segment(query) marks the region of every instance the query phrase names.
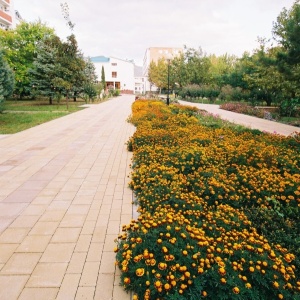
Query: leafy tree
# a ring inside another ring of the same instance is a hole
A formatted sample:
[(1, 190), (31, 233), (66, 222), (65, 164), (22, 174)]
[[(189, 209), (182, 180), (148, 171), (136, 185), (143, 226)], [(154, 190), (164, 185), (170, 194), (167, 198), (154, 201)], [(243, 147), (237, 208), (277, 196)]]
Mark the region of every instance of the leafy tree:
[(95, 69), (95, 65), (91, 62), (90, 58), (89, 58), (85, 60), (85, 67), (84, 72), (85, 78), (85, 82), (83, 86), (83, 93), (87, 96), (89, 100), (93, 100), (97, 95), (98, 91), (97, 90), (97, 75)]
[(67, 105), (68, 106), (69, 97), (77, 93), (79, 89), (83, 89), (83, 87), (85, 80), (84, 72), (85, 68), (85, 62), (80, 54), (75, 36), (73, 34), (68, 37), (66, 42), (62, 42), (59, 46), (57, 54), (55, 79), (54, 77), (53, 82), (54, 87), (60, 95), (66, 95)]
[(54, 34), (54, 30), (45, 25), (40, 21), (35, 21), (37, 22), (29, 23), (23, 22), (17, 26), (15, 30), (9, 30), (7, 31), (0, 29), (0, 42), (4, 50), (5, 57), (10, 66), (14, 71), (16, 84), (14, 93), (18, 95), (21, 99), (24, 96), (30, 96), (32, 89), (31, 80), (28, 72), (31, 68), (37, 52), (36, 47), (40, 41), (46, 37)]
[(13, 72), (6, 61), (5, 60), (3, 56), (3, 52), (1, 50), (0, 53), (0, 113), (3, 111), (4, 107), (4, 100), (8, 97), (12, 95), (14, 87), (14, 76)]
[(267, 104), (269, 106), (274, 102), (282, 98), (282, 91), (284, 88), (284, 79), (282, 75), (278, 70), (276, 64), (276, 54), (279, 48), (274, 48), (266, 49), (263, 43), (260, 48), (256, 51), (248, 62), (248, 69), (251, 69), (251, 72), (244, 74), (244, 79), (252, 90), (252, 94), (258, 101), (261, 97)]
[(208, 56), (208, 58), (210, 62), (210, 66), (208, 75), (210, 82), (219, 86), (226, 84), (225, 75), (230, 74), (234, 71), (235, 66), (238, 60), (237, 56), (232, 55), (224, 54), (226, 55), (217, 56), (213, 54), (213, 55)]
[(160, 58), (156, 63), (153, 61), (150, 63), (148, 71), (148, 79), (150, 83), (160, 89), (160, 90), (168, 87), (168, 63), (164, 58)]
[(170, 80), (172, 84), (175, 89), (181, 89), (189, 83), (188, 71), (186, 65), (185, 60), (184, 53), (181, 53), (178, 57), (174, 57), (170, 63), (171, 63), (170, 68), (171, 66), (171, 80)]
[(185, 58), (187, 74), (188, 74), (188, 83), (191, 84), (205, 84), (210, 82), (210, 78), (207, 76), (211, 64), (209, 59), (203, 52), (201, 48), (197, 49), (192, 48), (188, 48), (185, 46), (184, 56)]
[(290, 98), (300, 97), (300, 1), (297, 0), (289, 11), (285, 7), (277, 18), (277, 22), (274, 23), (273, 29), (273, 33), (274, 37), (281, 47), (280, 51), (277, 52), (278, 66), (280, 71), (285, 77), (289, 82), (289, 86)]

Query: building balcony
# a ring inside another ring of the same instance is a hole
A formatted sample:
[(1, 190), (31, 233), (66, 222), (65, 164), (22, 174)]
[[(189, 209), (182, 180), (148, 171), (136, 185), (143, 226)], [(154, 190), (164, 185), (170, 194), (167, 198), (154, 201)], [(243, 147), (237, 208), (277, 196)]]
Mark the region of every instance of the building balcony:
[(0, 10), (0, 23), (7, 25), (11, 25), (12, 23), (12, 17), (8, 14), (5, 12)]
[(5, 6), (10, 6), (10, 0), (0, 0), (0, 4), (4, 5)]

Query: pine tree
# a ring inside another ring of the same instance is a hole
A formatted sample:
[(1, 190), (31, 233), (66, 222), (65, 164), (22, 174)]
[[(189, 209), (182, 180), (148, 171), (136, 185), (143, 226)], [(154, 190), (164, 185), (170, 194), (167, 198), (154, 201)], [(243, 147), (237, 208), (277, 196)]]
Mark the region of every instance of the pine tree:
[(49, 103), (52, 104), (53, 97), (55, 96), (55, 89), (53, 81), (56, 76), (56, 63), (58, 48), (61, 42), (57, 36), (53, 36), (47, 38), (40, 42), (37, 48), (37, 55), (29, 72), (31, 76), (31, 84), (35, 94), (44, 96), (49, 97)]
[(0, 51), (0, 113), (3, 112), (4, 108), (4, 103), (5, 99), (11, 96), (13, 92), (14, 88), (14, 82), (15, 84), (14, 78), (14, 74), (13, 72), (6, 61), (3, 56), (3, 52), (1, 51)]
[(106, 82), (105, 77), (104, 67), (102, 65), (101, 76), (101, 81), (102, 87), (105, 91), (106, 86)]

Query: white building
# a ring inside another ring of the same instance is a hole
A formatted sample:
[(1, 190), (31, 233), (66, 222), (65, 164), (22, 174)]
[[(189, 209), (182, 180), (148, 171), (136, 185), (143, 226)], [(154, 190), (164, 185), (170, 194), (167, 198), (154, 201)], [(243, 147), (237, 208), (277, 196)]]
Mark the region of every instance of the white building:
[(135, 80), (135, 94), (139, 94), (144, 95), (146, 92), (146, 87), (147, 77), (143, 76), (142, 67), (138, 66), (135, 66), (135, 70), (134, 74)]
[(91, 60), (94, 63), (98, 80), (101, 81), (102, 66), (103, 66), (105, 75), (106, 87), (107, 88), (119, 89), (122, 93), (126, 93), (133, 94), (135, 90), (134, 65), (135, 64), (131, 61), (120, 59), (113, 57), (98, 56), (96, 57), (92, 57)]
[[(144, 56), (143, 65), (143, 76), (147, 78), (148, 78), (148, 70), (151, 62), (157, 63), (159, 59), (163, 58), (167, 59), (171, 59), (177, 57), (183, 52), (183, 48), (162, 47), (149, 47), (151, 48), (147, 48)], [(157, 88), (152, 86), (148, 80), (146, 82), (146, 91), (153, 91), (157, 89)]]
[(0, 0), (0, 27), (3, 29), (8, 29), (13, 27), (14, 11), (13, 2), (9, 0)]
[(5, 29), (5, 30), (15, 28), (16, 26), (22, 19), (18, 11), (15, 11), (14, 6), (14, 0), (0, 0), (0, 28)]

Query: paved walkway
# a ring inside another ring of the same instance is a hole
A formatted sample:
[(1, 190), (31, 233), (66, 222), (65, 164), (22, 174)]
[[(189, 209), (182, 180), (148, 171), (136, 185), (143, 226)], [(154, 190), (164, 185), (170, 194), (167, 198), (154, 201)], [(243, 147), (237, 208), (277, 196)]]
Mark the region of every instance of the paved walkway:
[(270, 132), (271, 133), (275, 133), (287, 136), (295, 132), (300, 132), (300, 128), (298, 127), (288, 125), (255, 117), (236, 113), (220, 109), (218, 105), (206, 104), (194, 103), (183, 101), (178, 101), (182, 104), (184, 104), (199, 107), (197, 108), (203, 109), (215, 115), (217, 115), (223, 119), (238, 124), (240, 124), (253, 129), (258, 129), (264, 131)]
[(115, 266), (114, 240), (118, 234), (121, 225), (129, 223), (132, 216), (132, 193), (128, 186), (130, 170), (131, 153), (126, 150), (126, 142), (133, 133), (135, 128), (125, 121), (131, 112), (131, 105), (135, 97), (127, 95), (91, 107), (84, 110), (13, 135), (3, 136), (0, 140), (0, 300), (24, 299), (29, 300), (72, 299), (127, 300), (131, 298), (119, 285), (119, 274)]

